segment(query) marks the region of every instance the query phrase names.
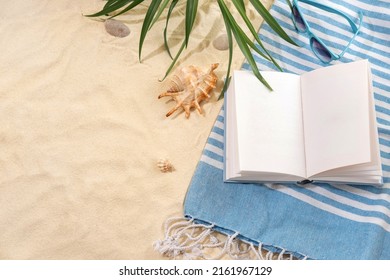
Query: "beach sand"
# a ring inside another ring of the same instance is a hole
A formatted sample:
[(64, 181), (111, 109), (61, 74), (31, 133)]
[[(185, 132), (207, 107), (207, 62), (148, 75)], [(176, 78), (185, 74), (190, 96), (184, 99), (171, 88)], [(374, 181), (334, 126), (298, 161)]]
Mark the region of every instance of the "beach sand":
[[(187, 120), (181, 109), (166, 119), (165, 114), (176, 104), (168, 98), (158, 99), (158, 95), (168, 88), (169, 77), (160, 83), (171, 61), (165, 50), (162, 34), (165, 23), (165, 14), (147, 34), (140, 63), (138, 56), (139, 37), (146, 6), (139, 7), (135, 10), (118, 18), (130, 28), (130, 35), (123, 38), (113, 37), (105, 31), (103, 22), (82, 15), (98, 11), (106, 2), (98, 0), (32, 0), (28, 1), (16, 0), (0, 3), (0, 33), (1, 37), (0, 74), (0, 259), (164, 259), (152, 247), (153, 242), (163, 237), (163, 225), (166, 219), (173, 216), (182, 216), (183, 199), (211, 128), (222, 105), (222, 100), (217, 100), (221, 90), (228, 60), (228, 51), (215, 50), (211, 41), (224, 31), (224, 25), (216, 1), (201, 1), (195, 26), (187, 49), (183, 54), (179, 66), (196, 65), (205, 70), (213, 63), (221, 63), (215, 73), (221, 78), (209, 102), (200, 104), (205, 114), (201, 115), (194, 109)], [(178, 7), (171, 19), (169, 27), (172, 33), (169, 41), (174, 54), (178, 49), (181, 37), (177, 34), (184, 28), (183, 10)], [(167, 158), (175, 168), (173, 172), (162, 173), (156, 165), (160, 158)], [(239, 69), (243, 61), (243, 56), (236, 46), (232, 69)], [(261, 19), (250, 13), (255, 26), (260, 26)]]

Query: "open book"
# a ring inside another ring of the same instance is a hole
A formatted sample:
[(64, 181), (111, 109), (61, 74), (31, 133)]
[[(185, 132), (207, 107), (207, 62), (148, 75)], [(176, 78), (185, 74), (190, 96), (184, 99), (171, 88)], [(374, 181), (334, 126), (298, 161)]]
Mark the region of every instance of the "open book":
[(273, 89), (271, 93), (250, 71), (235, 71), (225, 98), (225, 158), (224, 181), (263, 182), (303, 182), (310, 180), (328, 182), (341, 182), (371, 184), (382, 184), (382, 174), (370, 69), (368, 59), (354, 62), (325, 67), (301, 75), (279, 72), (261, 72)]

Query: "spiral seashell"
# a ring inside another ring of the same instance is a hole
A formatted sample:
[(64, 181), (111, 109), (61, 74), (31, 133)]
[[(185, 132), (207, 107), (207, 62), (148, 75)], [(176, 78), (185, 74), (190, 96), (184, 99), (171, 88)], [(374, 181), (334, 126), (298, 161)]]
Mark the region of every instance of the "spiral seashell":
[(191, 65), (180, 69), (174, 74), (170, 82), (170, 86), (166, 92), (162, 93), (158, 96), (159, 99), (166, 96), (169, 96), (176, 101), (176, 106), (169, 111), (165, 116), (168, 117), (181, 107), (184, 109), (186, 118), (189, 118), (190, 114), (190, 109), (195, 107), (201, 115), (202, 114), (202, 110), (199, 104), (202, 101), (211, 98), (209, 94), (216, 86), (218, 78), (214, 72), (214, 71), (220, 64), (216, 63), (212, 65), (207, 73), (202, 72), (200, 68)]
[(168, 172), (172, 172), (174, 168), (173, 169), (173, 165), (166, 159), (160, 159), (159, 161), (158, 159), (157, 166), (160, 170), (160, 171), (164, 173)]

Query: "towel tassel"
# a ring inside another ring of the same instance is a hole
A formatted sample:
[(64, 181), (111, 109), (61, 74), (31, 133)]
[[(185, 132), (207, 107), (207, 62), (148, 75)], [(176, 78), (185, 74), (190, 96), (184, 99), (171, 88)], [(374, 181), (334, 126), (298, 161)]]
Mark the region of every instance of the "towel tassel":
[[(159, 240), (154, 243), (154, 249), (164, 256), (173, 259), (203, 259), (207, 260), (220, 259), (229, 257), (232, 259), (250, 259), (269, 260), (276, 259), (280, 260), (287, 259), (296, 259), (293, 255), (284, 249), (278, 250), (281, 252), (273, 252), (269, 250), (260, 242), (256, 245), (237, 238), (239, 232), (229, 235), (225, 235), (214, 230), (215, 224), (206, 224), (195, 223), (195, 219), (192, 218), (188, 219), (180, 217), (168, 218), (164, 225), (164, 229), (165, 235), (163, 240)], [(301, 258), (305, 259), (308, 258), (304, 256)]]

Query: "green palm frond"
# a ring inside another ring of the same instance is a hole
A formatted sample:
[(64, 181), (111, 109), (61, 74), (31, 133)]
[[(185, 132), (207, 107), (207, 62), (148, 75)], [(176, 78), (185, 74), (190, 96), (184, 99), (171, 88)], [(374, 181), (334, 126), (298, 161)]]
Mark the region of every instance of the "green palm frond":
[(228, 65), (227, 70), (225, 83), (221, 93), (218, 99), (219, 100), (223, 98), (226, 91), (230, 82), (230, 73), (233, 56), (233, 38), (232, 31), (228, 22), (228, 20), (226, 16), (222, 13), (225, 24), (227, 34), (229, 50), (229, 54)]
[[(129, 11), (130, 10), (139, 4), (133, 2), (143, 2), (143, 0), (139, 1), (133, 0), (108, 0), (102, 10), (96, 13), (89, 15), (85, 15), (88, 17), (95, 17), (106, 16), (110, 14), (111, 13), (119, 11), (125, 6), (128, 4), (128, 6), (120, 13), (125, 12)], [(120, 14), (116, 14), (112, 17), (119, 15)]]
[(164, 38), (164, 45), (170, 57), (173, 59), (172, 55), (170, 51), (170, 47), (169, 46), (167, 37), (168, 25), (171, 14), (173, 11), (178, 1), (179, 0), (174, 0), (172, 1), (167, 14), (166, 22), (163, 34)]
[[(233, 17), (231, 9), (226, 5), (225, 0), (217, 0), (225, 25), (228, 38), (229, 48), (229, 58), (226, 79), (224, 87), (220, 96), (222, 98), (230, 79), (230, 70), (232, 62), (233, 52), (233, 38), (248, 62), (255, 76), (267, 87), (272, 90), (271, 86), (267, 82), (261, 75), (252, 53), (253, 51), (271, 62), (282, 72), (281, 68), (265, 48), (257, 34), (255, 27), (253, 26), (246, 13), (246, 7), (243, 0), (230, 0), (245, 24), (245, 28), (249, 30), (252, 37), (256, 40), (252, 41)], [(176, 6), (179, 0), (151, 0), (148, 6), (142, 26), (140, 35), (139, 48), (139, 60), (141, 61), (142, 48), (148, 32), (159, 19), (166, 9), (167, 11), (165, 26), (163, 33), (164, 45), (172, 60), (163, 78), (164, 80), (174, 67), (182, 52), (187, 48), (189, 41), (191, 32), (194, 26), (198, 9), (198, 0), (186, 0), (184, 37), (180, 47), (175, 56), (171, 54), (167, 38), (167, 30), (170, 17)], [(87, 16), (90, 17), (114, 17), (127, 12), (133, 9), (145, 0), (108, 0), (101, 11)], [(248, 5), (251, 4), (255, 10), (281, 38), (290, 43), (296, 45), (274, 18), (259, 0), (249, 0)]]

